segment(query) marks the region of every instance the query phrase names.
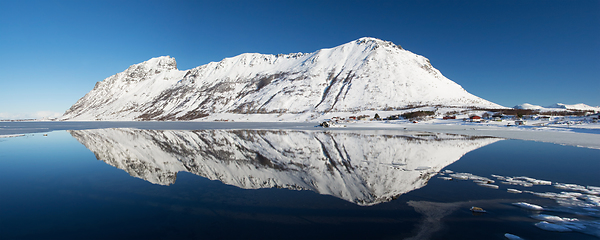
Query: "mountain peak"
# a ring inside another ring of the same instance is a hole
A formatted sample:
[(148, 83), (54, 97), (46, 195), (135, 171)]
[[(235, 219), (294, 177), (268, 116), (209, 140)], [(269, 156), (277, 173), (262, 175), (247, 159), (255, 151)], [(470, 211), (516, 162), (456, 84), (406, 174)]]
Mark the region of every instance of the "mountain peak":
[(147, 66), (145, 67), (149, 69), (162, 70), (173, 70), (177, 69), (177, 64), (175, 60), (175, 58), (168, 56), (162, 56), (153, 58), (139, 64), (134, 65), (132, 66), (141, 65)]
[(403, 48), (399, 45), (397, 45), (390, 41), (385, 41), (377, 38), (369, 37), (363, 37), (353, 41), (357, 44), (362, 45), (371, 45), (377, 47), (392, 47), (401, 49)]
[[(163, 56), (159, 57), (155, 57), (141, 63), (136, 64), (132, 65), (126, 70), (122, 73), (126, 76), (121, 79), (125, 82), (137, 82), (152, 78), (152, 76), (159, 74), (163, 72), (168, 72), (173, 70), (177, 70), (177, 64), (174, 58), (167, 56)], [(118, 78), (119, 73), (114, 77)]]

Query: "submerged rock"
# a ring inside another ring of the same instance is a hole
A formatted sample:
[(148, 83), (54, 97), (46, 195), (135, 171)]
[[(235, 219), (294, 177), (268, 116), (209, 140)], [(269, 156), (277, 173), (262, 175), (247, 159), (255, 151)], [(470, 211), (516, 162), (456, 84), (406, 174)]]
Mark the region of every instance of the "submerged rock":
[(470, 212), (471, 211), (475, 213), (486, 213), (487, 211), (479, 207), (476, 207), (474, 206), (470, 208)]

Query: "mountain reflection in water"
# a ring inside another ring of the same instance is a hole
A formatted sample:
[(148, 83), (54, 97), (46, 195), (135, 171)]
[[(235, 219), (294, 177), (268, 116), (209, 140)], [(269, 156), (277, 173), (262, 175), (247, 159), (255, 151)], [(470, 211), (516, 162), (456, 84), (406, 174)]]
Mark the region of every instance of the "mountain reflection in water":
[(434, 133), (405, 132), (401, 135), (380, 134), (374, 131), (347, 132), (341, 131), (252, 130), (145, 130), (119, 129), (70, 130), (70, 134), (95, 154), (97, 159), (124, 170), (132, 176), (157, 184), (169, 185), (174, 183), (178, 172), (183, 171), (245, 189), (272, 188), (283, 188), (314, 191), (318, 193), (330, 195), (361, 205), (372, 205), (389, 201), (400, 195), (425, 186), (430, 178), (446, 166), (456, 161), (469, 152), (500, 140), (499, 138), (479, 137)]

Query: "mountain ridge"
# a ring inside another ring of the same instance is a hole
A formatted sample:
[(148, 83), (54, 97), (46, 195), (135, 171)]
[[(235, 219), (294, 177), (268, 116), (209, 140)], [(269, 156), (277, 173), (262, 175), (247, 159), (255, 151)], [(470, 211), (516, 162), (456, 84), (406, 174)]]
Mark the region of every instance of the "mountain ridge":
[(438, 105), (468, 107), (505, 108), (496, 104), (470, 94), (459, 85), (443, 76), (425, 57), (412, 53), (393, 43), (374, 38), (366, 37), (333, 48), (323, 49), (310, 53), (270, 54), (246, 53), (186, 70), (178, 70), (175, 59), (168, 56), (159, 57), (131, 66), (126, 70), (97, 83), (93, 90), (76, 102), (60, 119), (65, 120), (189, 120), (200, 119), (214, 113), (232, 113), (237, 114), (350, 112), (364, 110), (380, 110), (406, 108), (411, 106)]

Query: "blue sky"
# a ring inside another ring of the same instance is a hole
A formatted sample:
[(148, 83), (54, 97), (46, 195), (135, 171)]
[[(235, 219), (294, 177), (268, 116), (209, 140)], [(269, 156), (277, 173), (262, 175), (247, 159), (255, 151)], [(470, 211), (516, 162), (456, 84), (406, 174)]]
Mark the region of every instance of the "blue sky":
[(247, 52), (274, 54), (297, 52), (312, 52), (322, 48), (329, 48), (366, 36), (391, 41), (414, 53), (428, 57), (435, 68), (473, 94), (502, 105), (511, 107), (525, 102), (540, 105), (548, 105), (558, 102), (572, 104), (581, 102), (595, 106), (600, 105), (600, 1), (522, 1), (236, 1), (28, 1), (0, 0), (0, 118), (25, 118), (62, 113), (93, 88), (96, 82), (124, 70), (129, 66), (159, 56), (168, 55), (176, 58), (179, 69), (187, 69)]

